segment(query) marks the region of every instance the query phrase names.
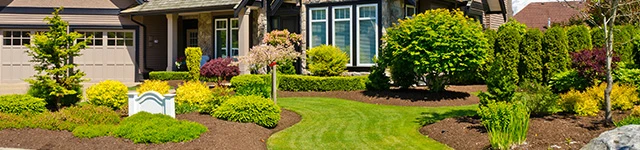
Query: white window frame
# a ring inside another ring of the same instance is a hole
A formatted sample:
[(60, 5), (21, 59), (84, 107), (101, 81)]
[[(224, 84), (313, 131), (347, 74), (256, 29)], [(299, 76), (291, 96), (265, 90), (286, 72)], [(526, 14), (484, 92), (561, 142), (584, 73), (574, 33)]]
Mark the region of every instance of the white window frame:
[[(221, 57), (218, 53), (218, 42), (219, 42), (217, 37), (218, 37), (217, 31), (221, 30), (225, 32), (228, 32), (229, 24), (229, 23), (226, 18), (223, 19), (215, 19), (214, 22), (214, 58), (218, 58)], [(220, 21), (224, 21), (225, 25), (225, 28), (218, 28), (217, 26), (217, 22)], [(227, 44), (229, 43), (229, 36), (226, 36), (225, 34), (225, 44)], [(229, 51), (226, 47), (221, 48), (225, 50), (225, 53), (229, 53)], [(225, 58), (230, 56), (227, 55)], [(228, 35), (230, 33), (225, 33)], [(225, 45), (227, 46), (229, 45)]]
[[(357, 49), (356, 54), (356, 66), (358, 66), (369, 67), (374, 65), (374, 63), (361, 63), (360, 60), (360, 50), (361, 52), (360, 45), (360, 20), (370, 20), (374, 19), (375, 21), (374, 29), (375, 29), (375, 50), (374, 58), (378, 56), (379, 39), (377, 38), (379, 37), (378, 32), (379, 32), (378, 25), (378, 17), (380, 13), (378, 9), (378, 4), (363, 4), (361, 5), (357, 5), (356, 14), (357, 19), (356, 26), (356, 38), (357, 36), (356, 45)], [(376, 15), (374, 17), (362, 18), (360, 16), (360, 8), (363, 7), (371, 7), (373, 6), (376, 11)]]
[[(329, 39), (329, 34), (328, 27), (329, 29), (328, 18), (329, 18), (328, 11), (328, 7), (321, 7), (317, 8), (310, 8), (309, 11), (308, 20), (310, 21), (309, 26), (309, 48), (312, 48), (313, 44), (313, 38), (312, 40), (313, 34), (313, 27), (312, 27), (314, 22), (324, 22), (325, 24), (325, 41), (328, 43), (322, 43), (324, 44), (328, 44)], [(323, 20), (313, 20), (313, 11), (317, 11), (315, 10), (324, 10), (325, 12), (325, 19)]]
[[(9, 29), (7, 30), (1, 30), (2, 34), (2, 41), (0, 41), (0, 46), (7, 47), (24, 47), (24, 45), (22, 45), (22, 41), (26, 39), (29, 39), (29, 43), (32, 44), (33, 40), (33, 35), (34, 35), (36, 31), (31, 30), (15, 29)], [(12, 33), (13, 32), (29, 32), (29, 37), (27, 38), (22, 36), (22, 33), (20, 37), (14, 37)], [(13, 42), (14, 39), (20, 39), (20, 44), (18, 45), (14, 45)], [(8, 38), (11, 42), (9, 45), (4, 45), (4, 40)], [(3, 37), (5, 36), (4, 33), (6, 31), (12, 32), (11, 33), (8, 37)]]
[[(413, 5), (406, 5), (405, 10), (405, 17), (408, 18), (413, 18), (414, 15), (416, 15), (416, 7)], [(409, 12), (408, 8), (412, 8), (413, 10), (413, 12), (411, 16), (407, 15), (410, 14), (407, 12)]]
[[(348, 21), (349, 23), (349, 36), (351, 41), (348, 43), (350, 43), (348, 53), (349, 51), (349, 63), (346, 64), (346, 66), (353, 66), (352, 60), (353, 52), (353, 42), (352, 44), (353, 38), (353, 23), (352, 25), (353, 18), (353, 14), (352, 16), (353, 10), (351, 5), (346, 5), (348, 6), (340, 6), (332, 7), (332, 22), (331, 26), (335, 28), (334, 29), (332, 32), (332, 36), (333, 40), (332, 41), (332, 45), (336, 46), (335, 42), (336, 44), (335, 36), (336, 38), (335, 23), (337, 21)], [(344, 8), (348, 8), (349, 13), (349, 18), (345, 19), (336, 19), (335, 12), (336, 9), (346, 9)]]
[[(198, 47), (198, 35), (197, 35), (198, 33), (198, 29), (187, 29), (186, 34), (187, 47)], [(192, 46), (191, 40), (195, 40), (193, 39), (192, 38), (190, 34), (192, 33), (196, 33), (197, 37), (196, 35), (195, 39), (196, 43), (194, 44), (197, 46)]]
[[(134, 31), (128, 30), (110, 30), (108, 31), (102, 31), (103, 33), (103, 45), (101, 46), (110, 47), (135, 47), (135, 39), (136, 35)], [(112, 32), (116, 34), (116, 36), (115, 38), (109, 38), (108, 35), (111, 31)], [(115, 40), (114, 43), (116, 45), (109, 45), (108, 42), (110, 40)], [(130, 33), (128, 32), (132, 33), (132, 34), (131, 38), (126, 38), (126, 33)], [(119, 40), (123, 40), (123, 45), (120, 45), (116, 42)], [(125, 41), (130, 40), (131, 40), (132, 44), (130, 46), (126, 44), (127, 42)], [(117, 36), (118, 33), (123, 33), (123, 37), (121, 37)], [(101, 32), (99, 31), (84, 31), (87, 32)]]
[[(238, 55), (239, 57), (239, 46), (234, 48), (233, 45), (233, 31), (236, 30), (238, 31), (238, 37), (239, 35), (239, 21), (238, 18), (231, 18), (228, 25), (228, 28), (230, 28), (228, 35), (231, 37), (227, 40), (231, 42), (228, 43), (229, 47), (231, 47), (231, 51), (229, 51), (229, 57), (237, 57), (233, 55), (233, 51), (238, 51)], [(238, 26), (237, 27), (233, 27), (233, 21), (234, 21), (238, 22)], [(238, 38), (238, 43), (239, 41), (239, 36)]]

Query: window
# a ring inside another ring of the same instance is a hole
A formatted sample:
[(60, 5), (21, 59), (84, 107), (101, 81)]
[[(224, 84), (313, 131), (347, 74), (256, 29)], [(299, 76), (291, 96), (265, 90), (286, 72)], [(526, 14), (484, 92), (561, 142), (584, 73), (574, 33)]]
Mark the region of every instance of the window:
[(223, 58), (228, 56), (227, 53), (228, 52), (227, 49), (227, 19), (216, 19), (215, 22), (215, 33), (216, 53), (216, 57), (223, 57)]
[(231, 56), (234, 57), (238, 56), (239, 54), (239, 33), (238, 34), (239, 30), (238, 19), (231, 19)]
[(187, 47), (198, 47), (198, 30), (196, 29), (189, 29), (186, 31), (187, 37)]
[(26, 44), (30, 44), (30, 36), (31, 32), (29, 31), (4, 31), (3, 36), (3, 45), (8, 45), (21, 46)]
[(107, 46), (133, 46), (133, 32), (107, 32)]
[(405, 17), (410, 18), (412, 18), (416, 13), (416, 11), (415, 6), (411, 5), (406, 5), (405, 8)]
[(357, 65), (368, 66), (373, 66), (373, 59), (377, 54), (378, 47), (378, 43), (377, 10), (377, 5), (373, 4), (374, 5), (369, 4), (365, 5), (359, 5), (357, 8), (357, 14), (358, 18), (356, 24), (357, 22), (357, 42), (358, 50), (356, 55), (357, 57)]
[(84, 41), (88, 39), (90, 38), (88, 37), (92, 37), (88, 43), (86, 44), (89, 46), (102, 46), (103, 44), (103, 32), (77, 32), (84, 35), (83, 36), (83, 37), (77, 39), (78, 42)]
[(310, 11), (310, 20), (311, 26), (310, 31), (311, 39), (309, 44), (311, 48), (317, 46), (324, 44), (328, 44), (328, 34), (327, 29), (328, 31), (327, 18), (327, 8), (311, 8)]
[[(337, 47), (344, 52), (351, 58), (352, 51), (351, 46), (352, 37), (351, 10), (351, 6), (342, 6), (338, 7), (333, 7), (333, 25), (332, 44)], [(349, 66), (352, 63), (348, 63)]]
[(239, 55), (239, 23), (237, 18), (225, 18), (223, 19), (215, 19), (215, 39), (216, 57), (224, 57), (222, 58), (230, 57), (234, 57)]

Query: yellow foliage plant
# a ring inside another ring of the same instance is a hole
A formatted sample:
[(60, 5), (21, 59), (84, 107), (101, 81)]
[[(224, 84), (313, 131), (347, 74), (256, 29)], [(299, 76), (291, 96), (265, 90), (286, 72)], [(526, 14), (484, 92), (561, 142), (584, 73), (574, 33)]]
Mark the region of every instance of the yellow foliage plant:
[(168, 94), (169, 92), (170, 87), (167, 81), (151, 80), (145, 80), (143, 84), (141, 84), (139, 88), (136, 90), (140, 95), (145, 92), (150, 91), (155, 91), (161, 94)]
[(128, 90), (127, 86), (122, 83), (118, 81), (112, 80), (105, 80), (88, 88), (86, 92), (87, 92), (87, 98), (89, 103), (94, 105), (103, 106), (109, 107), (113, 109), (120, 109), (124, 106), (128, 99), (127, 94)]
[[(617, 110), (629, 110), (633, 108), (634, 104), (640, 103), (640, 99), (638, 99), (638, 94), (635, 87), (629, 85), (614, 83), (612, 88), (611, 97), (611, 101), (612, 109)], [(604, 109), (604, 92), (607, 86), (605, 82), (602, 82), (598, 86), (594, 86), (589, 88), (584, 92), (586, 97), (589, 97), (597, 100)]]
[(572, 112), (575, 113), (580, 116), (596, 116), (598, 113), (600, 109), (599, 102), (596, 100), (592, 98), (585, 96), (585, 94), (579, 91), (573, 89), (566, 93), (561, 95), (561, 98), (559, 102), (561, 107), (562, 106), (564, 111)]
[(175, 100), (177, 104), (199, 105), (204, 103), (211, 99), (213, 94), (206, 84), (198, 81), (189, 81), (182, 84), (184, 85), (179, 86), (177, 90), (176, 91), (176, 96)]

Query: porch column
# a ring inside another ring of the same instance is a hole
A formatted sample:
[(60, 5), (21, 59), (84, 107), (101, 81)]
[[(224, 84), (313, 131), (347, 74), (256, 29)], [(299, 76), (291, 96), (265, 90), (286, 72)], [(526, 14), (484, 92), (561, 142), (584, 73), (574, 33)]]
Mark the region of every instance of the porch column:
[[(250, 39), (251, 37), (249, 32), (250, 28), (250, 17), (251, 9), (247, 8), (242, 8), (242, 9), (238, 15), (239, 19), (238, 18), (239, 24), (239, 34), (238, 38), (239, 46), (239, 56), (244, 56), (248, 55), (250, 47)], [(240, 62), (239, 67), (241, 74), (250, 74), (249, 65), (245, 63), (241, 63)]]
[(167, 66), (166, 70), (168, 71), (172, 71), (175, 65), (174, 63), (176, 60), (178, 45), (178, 18), (178, 14), (166, 14), (167, 20)]

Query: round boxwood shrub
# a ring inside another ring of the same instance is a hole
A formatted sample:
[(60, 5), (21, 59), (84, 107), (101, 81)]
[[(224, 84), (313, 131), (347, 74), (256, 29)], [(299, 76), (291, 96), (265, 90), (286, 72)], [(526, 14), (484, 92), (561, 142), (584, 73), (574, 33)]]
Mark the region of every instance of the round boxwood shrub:
[(127, 102), (128, 98), (127, 94), (128, 90), (127, 86), (122, 83), (118, 81), (112, 80), (106, 80), (87, 88), (87, 98), (89, 103), (95, 105), (104, 106), (109, 107), (115, 110), (123, 107)]
[(168, 94), (171, 87), (169, 85), (167, 81), (151, 80), (145, 80), (143, 84), (141, 84), (139, 88), (136, 89), (136, 91), (140, 94), (141, 94), (148, 91), (155, 91), (161, 94)]
[(214, 117), (221, 119), (230, 121), (243, 122), (252, 122), (265, 127), (275, 127), (280, 119), (280, 115), (281, 111), (280, 107), (270, 100), (259, 96), (255, 96), (238, 96), (230, 98), (219, 106), (213, 114)]
[(479, 65), (483, 63), (488, 45), (480, 23), (472, 19), (465, 16), (463, 12), (458, 10), (450, 11), (447, 9), (437, 9), (433, 10), (429, 10), (410, 19), (401, 20), (392, 27), (388, 28), (386, 34), (381, 39), (387, 44), (384, 44), (380, 60), (384, 65), (379, 66), (389, 66), (395, 83), (405, 81), (397, 81), (395, 77), (399, 71), (393, 71), (399, 69), (410, 75), (413, 74), (418, 76), (405, 76), (404, 80), (413, 80), (422, 79), (429, 87), (431, 91), (444, 91), (449, 79), (470, 72), (475, 71)]
[(189, 141), (198, 138), (202, 133), (206, 132), (208, 128), (198, 123), (187, 121), (180, 121), (168, 116), (160, 114), (151, 114), (147, 112), (140, 112), (136, 114), (124, 119), (116, 130), (112, 134), (117, 137), (127, 138), (135, 143), (151, 143), (182, 142)]
[(349, 59), (348, 55), (337, 47), (329, 45), (322, 45), (313, 48), (307, 51), (308, 58), (307, 60), (309, 64), (308, 66), (311, 73), (316, 76), (337, 76), (344, 72)]
[(177, 88), (176, 93), (175, 102), (178, 104), (199, 105), (211, 99), (212, 93), (211, 91), (206, 84), (198, 81), (188, 81), (183, 84)]

